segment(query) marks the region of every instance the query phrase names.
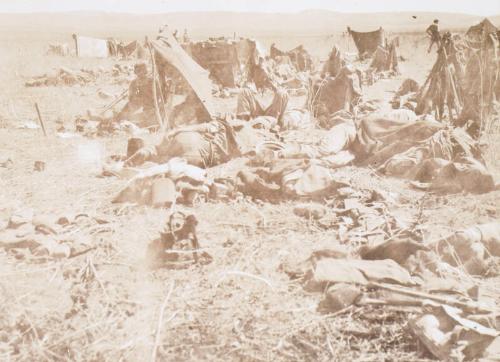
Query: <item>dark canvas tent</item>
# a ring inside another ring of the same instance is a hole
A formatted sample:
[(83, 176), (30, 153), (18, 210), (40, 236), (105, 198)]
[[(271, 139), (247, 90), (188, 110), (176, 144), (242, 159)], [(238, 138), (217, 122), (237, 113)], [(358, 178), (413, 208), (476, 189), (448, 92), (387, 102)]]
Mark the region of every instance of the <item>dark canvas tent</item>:
[(361, 32), (353, 31), (349, 26), (347, 29), (350, 36), (352, 37), (358, 51), (360, 57), (370, 56), (376, 51), (378, 47), (384, 45), (384, 32), (381, 26), (377, 31), (365, 32)]
[(492, 33), (496, 33), (498, 29), (493, 25), (489, 19), (485, 18), (479, 23), (470, 27), (466, 33), (467, 38), (470, 40), (478, 42), (483, 40), (483, 37), (488, 35)]
[(488, 133), (495, 122), (495, 117), (490, 117), (493, 113), (495, 108), (495, 104), (500, 98), (500, 65), (498, 56), (499, 42), (497, 38), (490, 32), (488, 38), (484, 39), (481, 47), (472, 47), (468, 53), (468, 58), (465, 63), (464, 73), (460, 84), (463, 94), (463, 109), (459, 119), (459, 125), (468, 121), (473, 121), (477, 131), (483, 130)]
[(328, 59), (325, 63), (323, 67), (322, 74), (326, 75), (328, 74), (334, 77), (338, 75), (341, 69), (345, 66), (346, 62), (342, 55), (340, 49), (336, 46), (334, 46), (331, 51)]
[(307, 103), (309, 108), (314, 116), (318, 118), (325, 117), (329, 118), (336, 112), (343, 110), (351, 112), (354, 106), (359, 100), (362, 95), (360, 74), (350, 65), (343, 67), (335, 78), (330, 76), (325, 78), (317, 77), (312, 78), (310, 82)]
[(150, 42), (152, 48), (154, 53), (155, 67), (155, 76), (159, 83), (158, 91), (166, 89), (166, 77), (179, 79), (183, 80), (188, 89), (194, 93), (199, 104), (205, 112), (208, 119), (214, 114), (212, 92), (212, 84), (208, 76), (208, 72), (195, 62), (178, 43), (171, 33), (163, 33), (155, 40)]
[(47, 50), (47, 54), (63, 56), (66, 56), (70, 54), (70, 49), (68, 44), (64, 43), (65, 44), (49, 44), (49, 49)]
[(276, 59), (278, 57), (288, 57), (291, 61), (297, 71), (306, 71), (312, 69), (312, 58), (305, 48), (301, 45), (298, 46), (288, 51), (282, 51), (275, 46), (275, 44), (272, 44), (270, 50), (270, 55), (272, 59)]
[(396, 41), (392, 41), (385, 47), (379, 46), (372, 57), (372, 61), (370, 65), (370, 68), (377, 72), (392, 71), (397, 74), (399, 70), (398, 66), (397, 45)]
[(142, 59), (146, 56), (146, 52), (144, 48), (139, 41), (135, 40), (125, 45), (118, 45), (118, 48), (117, 53), (121, 55), (124, 58), (133, 58)]
[(211, 76), (215, 81), (223, 86), (230, 87), (234, 87), (236, 83), (237, 73), (239, 69), (239, 63), (236, 48), (232, 42), (222, 40), (220, 41), (207, 41), (190, 44), (190, 54), (197, 63), (209, 71)]
[(237, 54), (240, 64), (247, 68), (256, 63), (257, 63), (259, 56), (263, 56), (263, 50), (261, 44), (259, 44), (257, 40), (251, 39), (240, 39), (236, 44)]
[(234, 87), (238, 85), (243, 77), (248, 76), (249, 67), (256, 62), (256, 42), (249, 39), (231, 40), (222, 38), (200, 42), (192, 43), (186, 46), (188, 53), (192, 56), (195, 61), (210, 72), (210, 76), (219, 84), (225, 87)]

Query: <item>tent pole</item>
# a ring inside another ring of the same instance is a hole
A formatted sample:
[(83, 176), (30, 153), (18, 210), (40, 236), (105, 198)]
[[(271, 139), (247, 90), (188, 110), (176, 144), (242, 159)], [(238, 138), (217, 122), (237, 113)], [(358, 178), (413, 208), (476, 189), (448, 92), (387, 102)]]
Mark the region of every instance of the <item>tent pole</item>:
[(117, 97), (109, 104), (102, 109), (99, 114), (102, 115), (107, 111), (117, 105), (119, 102), (127, 97), (129, 90), (130, 89), (126, 89)]
[(152, 91), (154, 100), (155, 115), (161, 131), (164, 131), (164, 125), (163, 120), (160, 114), (159, 109), (157, 98), (157, 91), (156, 87), (157, 83), (157, 74), (153, 51), (151, 46), (148, 42), (148, 46), (151, 58), (152, 66), (153, 83), (153, 87)]
[(162, 122), (164, 125), (169, 126), (168, 119), (166, 116), (166, 101), (163, 92), (162, 88), (162, 84), (160, 80), (160, 76), (161, 74), (158, 70), (158, 65), (157, 67), (156, 62), (153, 58), (155, 68), (156, 70), (156, 75), (155, 79), (157, 86), (156, 90), (157, 89), (159, 93), (159, 99), (161, 102), (160, 117), (161, 115)]
[[(448, 77), (449, 78), (453, 93), (453, 96), (457, 103), (457, 113), (460, 113), (460, 109), (461, 107), (455, 82), (452, 74), (450, 70), (449, 65), (447, 53), (445, 48), (443, 44), (443, 49), (446, 69), (446, 73)], [(450, 113), (450, 119), (453, 120), (453, 117)]]

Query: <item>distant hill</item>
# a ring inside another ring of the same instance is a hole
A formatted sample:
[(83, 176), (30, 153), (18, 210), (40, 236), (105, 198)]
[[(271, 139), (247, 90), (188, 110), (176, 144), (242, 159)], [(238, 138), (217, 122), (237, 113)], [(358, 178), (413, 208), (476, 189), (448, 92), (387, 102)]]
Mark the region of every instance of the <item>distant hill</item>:
[[(309, 36), (326, 35), (345, 31), (348, 24), (353, 30), (364, 31), (374, 30), (381, 26), (390, 32), (408, 32), (423, 31), (436, 18), (440, 19), (441, 28), (453, 30), (465, 29), (483, 18), (473, 15), (445, 13), (342, 13), (320, 10), (309, 10), (298, 13), (251, 13), (205, 12), (151, 14), (144, 15), (136, 14), (89, 12), (18, 14), (0, 14), (0, 37), (17, 37), (21, 35), (40, 37), (59, 37), (74, 33), (105, 37), (112, 36), (127, 38), (139, 38), (145, 35), (154, 35), (162, 24), (168, 23), (172, 29), (179, 29), (180, 33), (186, 27), (192, 37), (205, 38), (209, 36), (231, 36), (235, 33), (240, 36)], [(499, 25), (500, 15), (489, 18), (494, 24)]]

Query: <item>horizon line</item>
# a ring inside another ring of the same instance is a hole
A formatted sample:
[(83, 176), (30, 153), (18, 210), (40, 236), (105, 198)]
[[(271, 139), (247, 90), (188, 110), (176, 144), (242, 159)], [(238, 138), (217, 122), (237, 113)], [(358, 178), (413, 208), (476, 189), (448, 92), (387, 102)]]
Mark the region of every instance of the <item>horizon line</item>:
[(500, 16), (500, 13), (486, 15), (474, 13), (468, 13), (457, 11), (426, 11), (396, 10), (364, 12), (362, 11), (347, 12), (328, 9), (313, 8), (294, 11), (240, 11), (218, 10), (193, 10), (175, 11), (153, 12), (146, 12), (118, 11), (101, 10), (93, 9), (67, 10), (63, 10), (59, 11), (55, 10), (49, 11), (0, 11), (0, 15), (25, 15), (48, 14), (88, 13), (99, 13), (115, 15), (155, 15), (178, 14), (203, 13), (217, 13), (240, 14), (300, 14), (310, 12), (325, 12), (339, 14), (354, 14), (358, 15), (363, 14), (382, 14), (391, 13), (430, 14), (441, 14), (474, 16), (487, 18)]

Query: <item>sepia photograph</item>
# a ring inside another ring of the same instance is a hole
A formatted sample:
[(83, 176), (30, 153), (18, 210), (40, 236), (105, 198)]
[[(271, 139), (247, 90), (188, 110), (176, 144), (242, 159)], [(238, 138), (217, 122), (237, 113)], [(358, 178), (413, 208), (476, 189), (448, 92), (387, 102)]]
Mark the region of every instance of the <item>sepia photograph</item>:
[(13, 362), (309, 361), (374, 362), (500, 362), (500, 0), (59, 0), (0, 0), (0, 361)]

